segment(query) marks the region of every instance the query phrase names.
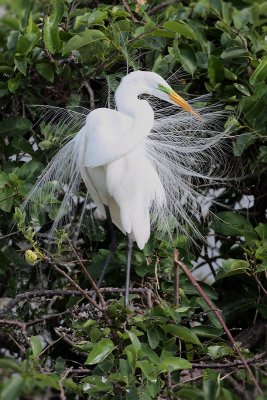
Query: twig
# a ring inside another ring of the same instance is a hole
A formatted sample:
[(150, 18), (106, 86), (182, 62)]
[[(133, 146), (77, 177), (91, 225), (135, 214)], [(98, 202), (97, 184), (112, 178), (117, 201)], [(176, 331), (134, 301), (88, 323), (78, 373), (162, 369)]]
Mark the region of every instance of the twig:
[[(30, 321), (26, 323), (26, 328), (28, 328), (35, 325), (42, 324), (43, 324), (52, 319), (60, 318), (65, 315), (71, 314), (73, 312), (78, 312), (79, 310), (80, 309), (85, 307), (83, 306), (79, 308), (75, 307), (72, 308), (59, 313), (57, 313), (45, 316), (36, 320)], [(80, 295), (80, 292), (79, 293)]]
[(70, 282), (75, 286), (78, 291), (80, 291), (80, 292), (88, 302), (92, 304), (95, 308), (102, 312), (104, 311), (102, 307), (97, 304), (88, 294), (88, 293), (79, 286), (68, 274), (56, 265), (54, 263), (50, 262), (50, 263), (54, 269), (62, 275)]
[(40, 290), (31, 292), (27, 292), (19, 294), (0, 310), (0, 318), (1, 318), (5, 315), (14, 307), (18, 305), (22, 301), (31, 299), (32, 298), (43, 297), (64, 296), (62, 295), (69, 296), (75, 296), (80, 295), (82, 294), (78, 291), (72, 290), (56, 289), (54, 290)]
[[(152, 290), (150, 289), (146, 289), (147, 297), (147, 303), (149, 308), (152, 308), (153, 307), (152, 298)], [(130, 291), (131, 293), (131, 290)]]
[(232, 376), (223, 377), (226, 379), (230, 382), (233, 387), (235, 391), (239, 396), (245, 400), (250, 400), (251, 398), (250, 396), (242, 387)]
[(0, 323), (0, 325), (15, 326), (19, 328), (23, 331), (25, 331), (26, 327), (26, 324), (23, 322), (22, 322), (15, 320), (2, 320), (1, 318)]
[(172, 4), (177, 3), (180, 1), (178, 0), (168, 0), (164, 2), (163, 2), (160, 4), (154, 7), (150, 10), (149, 10), (147, 14), (150, 16), (155, 14), (164, 8)]
[[(0, 310), (0, 318), (7, 314), (12, 308), (17, 306), (20, 302), (34, 298), (43, 297), (47, 298), (55, 296), (76, 296), (74, 297), (84, 295), (78, 290), (54, 289), (52, 290), (40, 290), (31, 292), (27, 292), (19, 294)], [(146, 293), (148, 301), (148, 305), (150, 306), (149, 297), (151, 298), (151, 289), (143, 288), (132, 288), (129, 293)], [(124, 293), (126, 289), (119, 288), (109, 287), (107, 288), (99, 288), (98, 290), (102, 293)], [(53, 315), (44, 317), (48, 319), (53, 318)], [(84, 290), (84, 292), (90, 294), (89, 290)], [(59, 314), (54, 314), (55, 317), (61, 315)], [(33, 323), (33, 321), (28, 323), (28, 324)]]
[(90, 110), (96, 109), (95, 108), (95, 100), (94, 93), (92, 89), (92, 88), (88, 82), (86, 82), (85, 81), (84, 86), (87, 90), (89, 95), (90, 101)]
[(180, 302), (179, 293), (179, 265), (174, 259), (174, 304), (177, 308), (179, 305), (179, 300)]
[(154, 268), (154, 272), (156, 284), (156, 289), (159, 290), (160, 288), (160, 286), (158, 276), (158, 270), (159, 262), (159, 258), (160, 257), (156, 256), (155, 266)]
[(68, 238), (68, 242), (72, 250), (76, 257), (78, 262), (88, 281), (92, 286), (96, 292), (98, 296), (102, 307), (105, 308), (106, 306), (105, 300), (104, 299), (98, 287), (89, 273), (86, 268), (78, 254), (76, 250), (73, 246), (70, 240)]
[(256, 274), (253, 275), (256, 281), (260, 288), (263, 292), (266, 296), (267, 295), (267, 291), (262, 284)]
[[(241, 360), (235, 360), (235, 361), (224, 363), (213, 363), (209, 362), (191, 363), (193, 368), (198, 369), (204, 369), (208, 368), (215, 369), (225, 369), (232, 368), (240, 366), (243, 366), (243, 361)], [(245, 361), (249, 364), (258, 364), (258, 360), (259, 362), (263, 357), (267, 357), (265, 352), (258, 354), (251, 358)], [(264, 362), (267, 360), (263, 360)]]
[(132, 20), (132, 22), (136, 23), (137, 22), (138, 22), (136, 18), (134, 16), (129, 6), (126, 1), (127, 0), (122, 0), (123, 5), (126, 11), (129, 13)]
[[(26, 349), (25, 346), (22, 346), (9, 332), (8, 336), (10, 339), (11, 340), (12, 340), (19, 349), (23, 355), (24, 354), (26, 353)], [(26, 334), (22, 335), (25, 337), (23, 338), (27, 338)]]
[(174, 262), (178, 264), (186, 275), (192, 284), (199, 293), (203, 299), (212, 310), (217, 318), (228, 337), (232, 345), (234, 350), (238, 355), (242, 361), (246, 370), (249, 374), (252, 380), (259, 395), (262, 395), (262, 391), (252, 371), (247, 362), (240, 351), (232, 335), (226, 325), (221, 315), (212, 302), (197, 282), (196, 280), (188, 269), (185, 264), (179, 261), (179, 253), (178, 249), (175, 249), (173, 254)]
[(92, 370), (83, 368), (79, 368), (81, 369), (72, 369), (69, 374), (72, 375), (87, 374), (92, 374)]

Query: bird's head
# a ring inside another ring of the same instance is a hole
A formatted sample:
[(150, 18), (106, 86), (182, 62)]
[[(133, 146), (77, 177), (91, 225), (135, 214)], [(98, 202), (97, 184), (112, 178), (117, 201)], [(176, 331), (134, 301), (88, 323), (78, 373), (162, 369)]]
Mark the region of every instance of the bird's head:
[(199, 114), (190, 106), (188, 102), (183, 99), (179, 94), (175, 92), (172, 88), (161, 76), (157, 74), (152, 72), (148, 72), (149, 74), (153, 74), (149, 78), (149, 85), (151, 89), (150, 94), (159, 98), (163, 100), (179, 106), (193, 115), (199, 118), (201, 118)]
[(154, 72), (144, 71), (134, 71), (129, 74), (123, 78), (123, 81), (126, 85), (130, 83), (135, 85), (136, 90), (141, 94), (142, 93), (152, 95), (160, 99), (179, 106), (193, 115), (201, 119), (200, 115), (178, 94), (174, 91), (171, 87), (161, 76)]

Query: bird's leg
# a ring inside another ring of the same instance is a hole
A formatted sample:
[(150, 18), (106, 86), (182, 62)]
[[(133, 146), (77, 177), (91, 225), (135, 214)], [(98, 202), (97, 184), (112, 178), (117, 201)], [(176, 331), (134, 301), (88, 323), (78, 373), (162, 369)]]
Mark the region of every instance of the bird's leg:
[(129, 301), (129, 293), (130, 279), (131, 263), (132, 253), (133, 241), (130, 235), (131, 234), (127, 234), (128, 241), (127, 252), (127, 259), (126, 274), (125, 293), (125, 306), (128, 307)]
[(113, 256), (116, 251), (117, 247), (117, 241), (116, 234), (112, 221), (110, 211), (108, 206), (104, 205), (105, 210), (107, 219), (107, 223), (109, 232), (111, 237), (111, 241), (109, 247), (109, 253), (104, 264), (101, 274), (98, 280), (97, 285), (99, 287), (101, 287), (106, 273), (108, 267)]

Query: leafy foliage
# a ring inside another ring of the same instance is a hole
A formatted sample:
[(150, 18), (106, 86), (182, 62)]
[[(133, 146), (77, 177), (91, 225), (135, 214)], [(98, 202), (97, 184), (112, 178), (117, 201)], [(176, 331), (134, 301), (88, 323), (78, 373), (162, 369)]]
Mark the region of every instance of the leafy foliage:
[[(267, 63), (266, 24), (267, 2), (208, 0), (171, 2), (145, 1), (111, 2), (63, 0), (37, 1), (1, 1), (4, 11), (0, 21), (0, 100), (1, 104), (0, 139), (1, 161), (0, 180), (0, 286), (2, 301), (0, 312), (1, 319), (0, 399), (32, 398), (36, 395), (53, 398), (132, 399), (235, 399), (254, 396), (253, 384), (226, 340), (219, 322), (184, 274), (180, 272), (179, 305), (174, 305), (173, 247), (165, 240), (153, 236), (142, 252), (134, 249), (132, 284), (137, 291), (131, 293), (133, 309), (123, 308), (118, 288), (123, 286), (125, 271), (125, 238), (118, 232), (119, 248), (110, 266), (105, 285), (113, 288), (110, 293), (104, 293), (106, 307), (104, 313), (89, 304), (75, 285), (83, 289), (89, 285), (80, 269), (82, 263), (95, 280), (99, 277), (109, 246), (104, 224), (97, 227), (88, 221), (82, 225), (80, 238), (70, 243), (66, 230), (61, 230), (47, 252), (47, 236), (63, 193), (55, 193), (53, 209), (36, 203), (29, 223), (18, 207), (60, 144), (53, 134), (53, 127), (46, 119), (40, 124), (33, 105), (44, 104), (60, 107), (100, 107), (109, 103), (109, 90), (114, 92), (127, 67), (152, 70), (167, 78), (176, 71), (180, 71), (179, 85), (185, 93), (212, 94), (212, 102), (220, 102), (229, 113), (224, 128), (231, 133), (232, 154), (228, 158), (236, 158), (242, 166), (236, 181), (228, 180), (211, 208), (216, 218), (210, 223), (203, 221), (203, 233), (212, 235), (213, 248), (189, 246), (183, 235), (177, 238), (181, 259), (191, 270), (193, 259), (197, 276), (202, 264), (215, 279), (215, 284), (199, 283), (206, 294), (220, 308), (229, 327), (247, 330), (254, 326), (254, 335), (236, 335), (242, 354), (254, 364), (263, 393), (262, 400), (267, 394), (266, 377), (262, 370), (259, 356), (264, 350), (262, 327), (267, 319), (266, 288), (265, 280), (267, 267), (266, 180), (267, 147), (266, 143)], [(26, 296), (7, 309), (11, 297), (25, 292)], [(85, 190), (81, 187), (78, 199), (78, 215), (82, 208)], [(12, 220), (16, 221), (16, 228), (11, 229)]]

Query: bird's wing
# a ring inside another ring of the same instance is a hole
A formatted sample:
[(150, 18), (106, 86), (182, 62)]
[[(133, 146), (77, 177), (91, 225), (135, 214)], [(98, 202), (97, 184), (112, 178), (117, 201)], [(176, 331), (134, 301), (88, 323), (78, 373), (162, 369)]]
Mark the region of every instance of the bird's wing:
[(87, 117), (85, 126), (83, 128), (83, 133), (86, 137), (86, 141), (82, 163), (84, 167), (88, 167), (92, 168), (110, 163), (129, 153), (131, 151), (140, 143), (140, 135), (136, 135), (131, 129), (133, 123), (133, 119), (117, 111), (103, 108), (99, 108), (91, 112)]

